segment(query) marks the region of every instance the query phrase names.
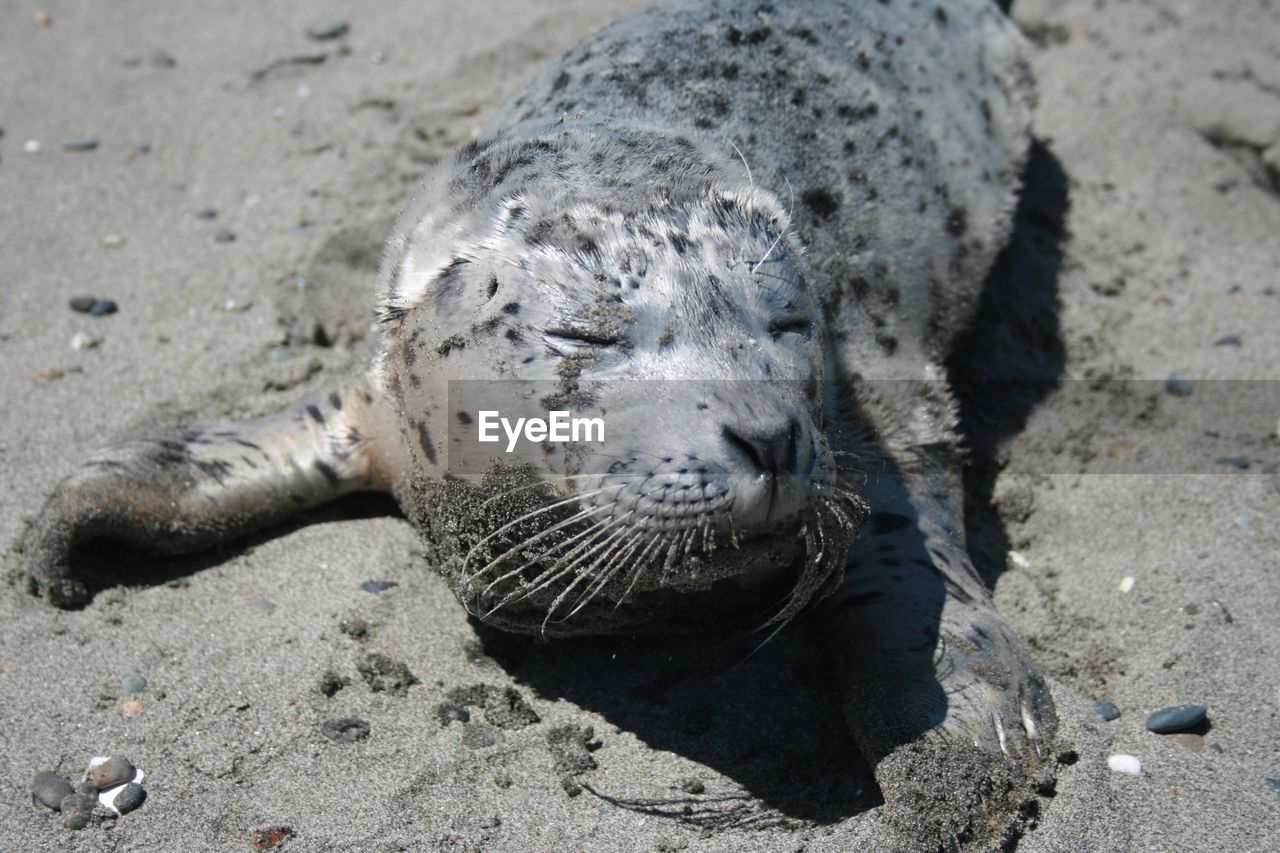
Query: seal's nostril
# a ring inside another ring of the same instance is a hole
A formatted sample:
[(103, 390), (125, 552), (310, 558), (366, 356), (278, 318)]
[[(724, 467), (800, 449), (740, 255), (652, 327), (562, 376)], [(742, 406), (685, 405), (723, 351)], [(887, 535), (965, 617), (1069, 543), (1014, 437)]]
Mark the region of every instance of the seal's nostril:
[(783, 427), (763, 433), (746, 433), (726, 424), (721, 431), (728, 445), (746, 458), (758, 471), (775, 477), (784, 473), (795, 473), (798, 459), (798, 446), (801, 430), (797, 421), (793, 418)]

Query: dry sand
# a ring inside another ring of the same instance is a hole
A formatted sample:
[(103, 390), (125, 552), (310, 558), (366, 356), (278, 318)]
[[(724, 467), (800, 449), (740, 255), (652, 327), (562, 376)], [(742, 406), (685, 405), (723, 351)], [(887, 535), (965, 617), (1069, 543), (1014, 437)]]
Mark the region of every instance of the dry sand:
[[(1280, 12), (1272, 2), (1019, 2), (1014, 15), (1028, 32), (1041, 92), (1035, 158), (1017, 240), (956, 370), (1058, 377), (1057, 387), (1022, 394), (977, 386), (965, 398), (975, 451), (970, 530), (999, 602), (1052, 678), (1064, 729), (1080, 753), (1020, 849), (1259, 850), (1280, 848), (1280, 768), (1280, 448), (1275, 433), (1280, 412)], [(542, 647), (477, 631), (420, 558), (409, 525), (366, 501), (240, 548), (179, 563), (172, 583), (103, 592), (85, 611), (58, 613), (15, 586), (0, 587), (0, 850), (247, 849), (253, 829), (288, 824), (296, 833), (284, 849), (880, 849), (883, 839), (874, 787), (836, 720), (809, 630), (801, 624), (744, 664), (734, 645), (688, 649), (575, 642)], [(0, 127), (0, 393), (0, 541), (12, 541), (60, 477), (94, 446), (157, 424), (266, 412), (318, 390), (367, 359), (369, 302), (381, 236), (424, 170), (474, 130), (519, 76), (584, 33), (644, 3), (608, 0), (334, 3), (49, 0), (50, 27), (33, 25), (34, 4), (0, 6)], [(73, 834), (28, 799), (31, 775), (45, 768), (76, 776), (93, 754), (126, 753), (148, 773), (142, 810)], [(435, 711), (451, 689), (479, 683), (517, 689), (541, 720), (443, 726)], [(1208, 704), (1211, 724), (1200, 740), (1147, 734), (1142, 723), (1150, 709), (1187, 701)], [(403, 662), (421, 681), (402, 694), (375, 691), (358, 671), (370, 652)], [(368, 739), (340, 746), (320, 736), (323, 721), (346, 714), (370, 721)], [(70, 312), (67, 299), (86, 292), (118, 301), (119, 313), (99, 319)], [(144, 672), (140, 714), (125, 716), (120, 680)], [(1172, 370), (1198, 381), (1190, 398), (1166, 394), (1163, 381)], [(1106, 770), (1112, 751), (1140, 757), (1140, 777)], [(318, 43), (305, 30), (348, 19), (347, 37)], [(326, 671), (352, 681), (329, 699), (318, 689)], [(600, 748), (588, 753), (565, 726), (589, 727)], [(1106, 724), (1089, 707), (1103, 697), (1124, 713)], [(62, 151), (68, 137), (96, 137), (96, 151)], [(369, 578), (400, 584), (378, 596), (359, 588)], [(102, 340), (93, 350), (68, 348), (80, 331)], [(338, 627), (356, 617), (371, 626), (361, 639)], [(1213, 462), (1242, 456), (1248, 470)]]

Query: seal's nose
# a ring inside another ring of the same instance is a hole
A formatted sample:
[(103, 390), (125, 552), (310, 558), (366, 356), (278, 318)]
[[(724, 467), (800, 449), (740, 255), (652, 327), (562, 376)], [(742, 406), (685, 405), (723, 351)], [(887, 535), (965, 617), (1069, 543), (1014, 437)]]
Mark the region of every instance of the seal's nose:
[(723, 427), (724, 439), (731, 449), (747, 459), (757, 471), (771, 477), (796, 473), (798, 460), (798, 444), (801, 433), (800, 425), (795, 418), (791, 418), (777, 427), (760, 430), (748, 430), (727, 425)]

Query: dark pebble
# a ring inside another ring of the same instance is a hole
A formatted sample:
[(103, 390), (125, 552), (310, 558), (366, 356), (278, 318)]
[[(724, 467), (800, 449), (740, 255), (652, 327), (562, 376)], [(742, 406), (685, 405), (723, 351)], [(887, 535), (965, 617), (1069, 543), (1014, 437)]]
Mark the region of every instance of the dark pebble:
[(374, 594), (378, 594), (399, 586), (398, 582), (387, 580), (368, 580), (361, 583), (360, 588), (365, 591)]
[(351, 743), (367, 737), (370, 731), (370, 723), (358, 717), (340, 717), (327, 719), (321, 726), (321, 735), (337, 743)]
[(113, 806), (122, 814), (135, 810), (142, 805), (146, 798), (146, 793), (142, 786), (136, 783), (128, 783), (116, 795), (112, 802)]
[(61, 145), (64, 150), (82, 152), (95, 150), (98, 146), (98, 140), (91, 138), (69, 138), (61, 140)]
[(118, 305), (112, 299), (99, 299), (94, 302), (87, 312), (91, 315), (97, 317), (106, 316), (118, 312)]
[(460, 722), (465, 723), (470, 721), (471, 717), (469, 711), (465, 708), (445, 703), (439, 706), (437, 710), (437, 716), (442, 725), (446, 726), (453, 722)]
[(222, 229), (214, 237), (214, 241), (222, 243), (229, 243), (235, 241), (236, 237), (235, 233), (228, 229)]
[(1234, 294), (1238, 293), (1243, 289), (1241, 284), (1237, 283), (1231, 283), (1224, 288), (1224, 292), (1228, 294)]
[(60, 804), (60, 810), (63, 814), (63, 824), (67, 829), (78, 830), (84, 828), (89, 822), (98, 801), (96, 797), (77, 793), (73, 793), (62, 800)]
[(1266, 777), (1265, 781), (1278, 793), (1280, 793), (1280, 778)]
[(91, 782), (82, 782), (75, 785), (74, 793), (97, 798), (98, 790)]
[(253, 609), (268, 613), (273, 612), (277, 607), (276, 603), (268, 599), (262, 598), (250, 602), (248, 606)]
[(98, 300), (92, 296), (77, 296), (69, 299), (69, 307), (74, 311), (81, 313), (89, 313)]
[(141, 143), (134, 146), (132, 150), (136, 155), (145, 155), (151, 152), (151, 145), (147, 143)]
[(321, 29), (307, 29), (307, 36), (312, 39), (318, 41), (326, 41), (341, 38), (348, 34), (350, 28), (348, 23), (344, 21), (340, 21)]
[(1190, 380), (1184, 379), (1174, 372), (1166, 379), (1165, 389), (1169, 394), (1179, 397), (1187, 397), (1191, 396), (1194, 390), (1194, 383)]
[(203, 220), (212, 220), (216, 218), (218, 214), (215, 208), (207, 208), (200, 211), (196, 214), (197, 218)]
[(69, 782), (51, 771), (43, 771), (36, 774), (32, 782), (31, 793), (35, 800), (47, 807), (54, 810), (59, 810), (63, 799), (74, 794), (74, 789)]
[(128, 694), (139, 693), (146, 689), (147, 685), (147, 679), (141, 673), (133, 673), (122, 679), (121, 686), (122, 692)]
[(1094, 711), (1103, 719), (1107, 721), (1118, 719), (1121, 715), (1120, 709), (1113, 703), (1107, 700), (1099, 700), (1094, 703)]
[(1214, 462), (1219, 465), (1230, 466), (1242, 470), (1247, 470), (1250, 466), (1249, 461), (1242, 457), (1219, 457)]
[(1214, 342), (1214, 347), (1238, 347), (1242, 346), (1242, 339), (1237, 335), (1228, 335), (1221, 337)]
[(1151, 714), (1146, 720), (1146, 728), (1153, 733), (1165, 734), (1183, 731), (1196, 726), (1204, 720), (1206, 715), (1206, 706), (1195, 704), (1186, 705), (1174, 706), (1161, 709)]
[(153, 66), (157, 68), (168, 69), (176, 66), (177, 62), (170, 54), (162, 50), (158, 50), (153, 52), (150, 59)]
[(91, 768), (88, 773), (88, 782), (93, 785), (96, 789), (101, 790), (125, 783), (131, 780), (134, 774), (134, 767), (128, 759), (121, 756), (114, 756)]

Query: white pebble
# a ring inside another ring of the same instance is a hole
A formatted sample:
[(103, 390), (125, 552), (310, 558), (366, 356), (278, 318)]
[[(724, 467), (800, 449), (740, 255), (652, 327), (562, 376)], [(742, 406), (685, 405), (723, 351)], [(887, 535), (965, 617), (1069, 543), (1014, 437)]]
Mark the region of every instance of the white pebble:
[(82, 351), (94, 348), (101, 342), (101, 340), (83, 331), (78, 331), (72, 338), (70, 342), (70, 348), (74, 351)]
[(1116, 754), (1108, 757), (1108, 766), (1112, 771), (1132, 775), (1140, 775), (1142, 769), (1140, 760), (1135, 756), (1127, 754)]
[(39, 153), (41, 149), (41, 145), (39, 141), (34, 139), (30, 139), (25, 142), (23, 146), (24, 152), (31, 154)]
[(1030, 561), (1022, 554), (1015, 550), (1010, 550), (1008, 553), (1008, 560), (1017, 567), (1024, 570), (1030, 567)]
[(1136, 583), (1135, 577), (1130, 576), (1125, 576), (1121, 581), (1118, 586), (1119, 591), (1126, 594), (1132, 591)]
[(125, 242), (124, 237), (116, 234), (108, 234), (102, 238), (102, 245), (106, 248), (120, 248)]
[(298, 98), (304, 99), (309, 97), (311, 93), (310, 87), (307, 84), (303, 83), (297, 87), (296, 94)]
[(273, 109), (272, 114), (277, 120), (281, 119), (285, 116), (287, 112), (284, 106), (278, 106)]

